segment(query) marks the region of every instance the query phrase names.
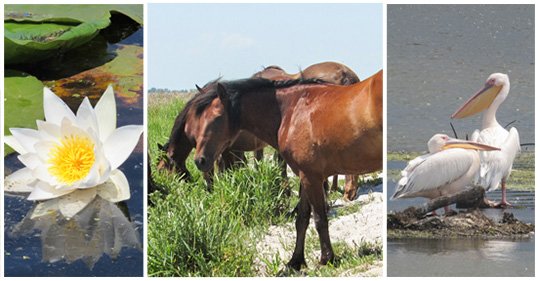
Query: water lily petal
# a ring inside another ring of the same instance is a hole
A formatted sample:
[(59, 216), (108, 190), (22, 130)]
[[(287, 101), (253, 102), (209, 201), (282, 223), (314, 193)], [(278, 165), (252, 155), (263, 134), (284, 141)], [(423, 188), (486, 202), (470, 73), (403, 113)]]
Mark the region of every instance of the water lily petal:
[(97, 186), (99, 183), (100, 185), (99, 180), (101, 179), (98, 168), (99, 168), (99, 164), (95, 162), (94, 163), (89, 172), (87, 176), (78, 183), (76, 183), (73, 185), (80, 189), (92, 188)]
[(29, 152), (34, 152), (34, 144), (40, 140), (40, 133), (36, 130), (24, 128), (9, 128), (12, 135), (17, 141), (19, 145), (22, 146), (22, 151), (20, 151), (20, 147), (19, 148), (15, 147), (11, 147), (19, 153), (22, 154)]
[(65, 137), (76, 136), (85, 137), (94, 140), (94, 139), (91, 134), (88, 133), (88, 132), (81, 128), (76, 126), (76, 123), (73, 122), (66, 118), (64, 118), (61, 123), (60, 129), (61, 131), (61, 137)]
[(88, 189), (78, 190), (64, 196), (60, 198), (58, 204), (61, 212), (68, 220), (75, 215), (87, 206), (95, 197), (97, 193), (95, 188), (91, 188), (93, 189)]
[(86, 129), (91, 128), (95, 133), (98, 129), (97, 123), (97, 119), (94, 110), (91, 105), (89, 101), (88, 97), (85, 97), (83, 101), (80, 105), (77, 111), (76, 117), (78, 126), (82, 128), (84, 130), (88, 130)]
[(111, 171), (110, 163), (105, 155), (104, 148), (103, 150), (103, 145), (101, 142), (97, 142), (95, 148), (96, 162), (99, 166), (98, 169), (101, 177), (107, 177), (104, 179), (100, 180), (100, 184), (101, 183), (105, 182), (108, 178)]
[(4, 180), (4, 192), (23, 193), (28, 193), (32, 192), (34, 187), (30, 184), (37, 180), (32, 176), (31, 170), (28, 168), (23, 168), (14, 172), (8, 176)]
[(116, 128), (117, 123), (116, 108), (116, 104), (113, 90), (112, 86), (109, 85), (106, 90), (103, 94), (98, 102), (95, 107), (95, 112), (99, 129), (100, 138), (103, 143), (106, 139), (109, 138)]
[(57, 198), (49, 200), (38, 203), (32, 212), (30, 219), (35, 219), (44, 216), (53, 214), (60, 210), (58, 205), (59, 201), (59, 199)]
[(22, 146), (16, 138), (12, 136), (4, 136), (4, 143), (20, 154), (22, 154), (27, 153), (26, 149)]
[(120, 166), (129, 156), (137, 144), (139, 140), (141, 134), (143, 130), (143, 126), (137, 125), (127, 125), (129, 126), (124, 126), (115, 130), (112, 135), (108, 138), (104, 144), (103, 148), (106, 156), (109, 161), (112, 170), (114, 170)]
[(112, 171), (110, 176), (110, 180), (99, 186), (97, 188), (98, 195), (102, 198), (106, 200), (114, 203), (130, 199), (130, 192), (129, 183), (126, 177), (123, 172), (117, 169), (117, 170)]
[(61, 135), (60, 131), (60, 127), (59, 125), (48, 122), (42, 121), (43, 120), (38, 120), (36, 121), (38, 130), (40, 134), (41, 139), (48, 140), (55, 140), (59, 139)]
[(37, 155), (38, 155), (42, 162), (48, 162), (50, 157), (50, 152), (54, 147), (58, 145), (60, 140), (59, 139), (55, 141), (49, 140), (43, 140), (36, 143), (35, 144), (33, 149)]
[(36, 153), (27, 153), (25, 154), (19, 155), (18, 158), (25, 166), (31, 169), (34, 169), (39, 166), (44, 164)]
[(74, 123), (75, 119), (75, 115), (67, 105), (57, 96), (50, 89), (45, 87), (44, 90), (44, 99), (43, 103), (44, 107), (44, 113), (46, 121), (56, 124), (60, 124), (63, 118), (67, 118)]
[(56, 198), (73, 192), (75, 190), (73, 189), (69, 190), (57, 189), (50, 185), (42, 181), (36, 181), (35, 185), (33, 190), (27, 199), (28, 200), (34, 201), (45, 200)]

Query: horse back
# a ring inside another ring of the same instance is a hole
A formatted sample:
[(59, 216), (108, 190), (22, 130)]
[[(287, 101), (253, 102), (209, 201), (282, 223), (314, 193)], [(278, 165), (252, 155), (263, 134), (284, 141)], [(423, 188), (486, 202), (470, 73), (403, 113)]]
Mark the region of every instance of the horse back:
[(299, 167), (311, 167), (324, 174), (339, 173), (366, 173), (382, 169), (382, 71), (375, 75), (359, 83), (348, 86), (324, 85), (305, 87), (298, 92), (295, 100), (289, 103), (289, 109), (283, 112), (283, 120), (278, 134), (280, 150), (289, 161), (298, 163)]

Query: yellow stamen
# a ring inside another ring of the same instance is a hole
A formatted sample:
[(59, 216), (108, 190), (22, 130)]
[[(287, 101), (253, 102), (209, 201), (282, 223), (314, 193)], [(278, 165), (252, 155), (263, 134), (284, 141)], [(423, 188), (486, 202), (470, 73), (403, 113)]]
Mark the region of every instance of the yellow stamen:
[(61, 143), (52, 148), (49, 154), (50, 155), (49, 162), (50, 166), (48, 169), (51, 175), (53, 175), (60, 182), (66, 184), (71, 184), (86, 177), (95, 161), (94, 148), (94, 144), (89, 138), (71, 135), (72, 136), (65, 136), (61, 141)]

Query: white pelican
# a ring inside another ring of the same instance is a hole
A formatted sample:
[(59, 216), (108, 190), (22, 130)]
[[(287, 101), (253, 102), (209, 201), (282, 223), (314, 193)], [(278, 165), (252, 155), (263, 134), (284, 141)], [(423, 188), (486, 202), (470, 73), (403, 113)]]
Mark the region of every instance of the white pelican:
[(507, 74), (495, 73), (489, 76), (486, 82), (485, 87), (464, 103), (450, 118), (464, 118), (475, 114), (484, 111), (481, 131), (477, 130), (472, 134), (471, 139), (475, 141), (493, 146), (500, 147), (501, 151), (483, 152), (480, 154), (481, 158), (481, 167), (476, 180), (478, 184), (484, 187), (488, 192), (497, 189), (500, 185), (502, 188), (502, 197), (501, 201), (498, 205), (503, 207), (512, 205), (506, 199), (506, 181), (511, 173), (513, 162), (520, 149), (519, 135), (517, 130), (513, 127), (508, 131), (499, 124), (496, 119), (496, 113), (498, 108), (508, 96), (510, 84)]
[[(401, 173), (402, 178), (397, 183), (395, 192), (391, 199), (403, 198), (422, 197), (433, 199), (442, 196), (454, 194), (466, 188), (473, 182), (476, 174), (480, 167), (480, 157), (477, 150), (498, 150), (498, 148), (483, 144), (471, 141), (467, 141), (451, 138), (444, 134), (435, 134), (428, 142), (428, 147), (429, 153), (418, 157), (410, 161), (407, 166)], [(445, 212), (449, 211), (448, 206), (445, 206)]]

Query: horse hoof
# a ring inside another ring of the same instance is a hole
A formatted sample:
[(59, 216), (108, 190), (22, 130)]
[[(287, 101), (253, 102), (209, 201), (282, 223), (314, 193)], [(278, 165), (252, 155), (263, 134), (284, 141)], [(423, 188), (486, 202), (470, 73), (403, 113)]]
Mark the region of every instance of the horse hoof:
[(302, 267), (302, 266), (307, 267), (305, 260), (295, 261), (297, 260), (291, 260), (287, 263), (287, 267), (288, 269), (292, 269), (296, 271), (300, 271)]
[(322, 256), (319, 262), (322, 265), (327, 265), (329, 263), (333, 265), (336, 265), (336, 259), (333, 253), (326, 256)]

